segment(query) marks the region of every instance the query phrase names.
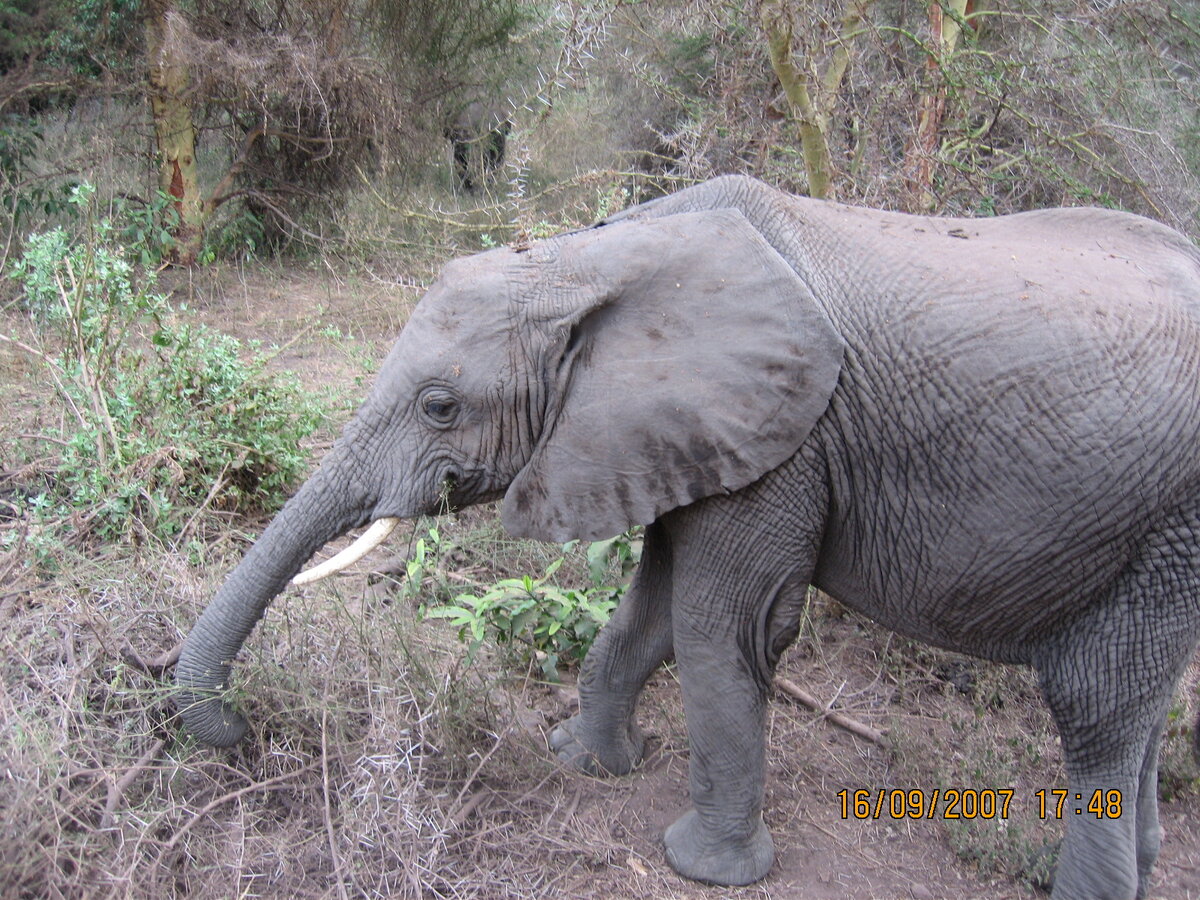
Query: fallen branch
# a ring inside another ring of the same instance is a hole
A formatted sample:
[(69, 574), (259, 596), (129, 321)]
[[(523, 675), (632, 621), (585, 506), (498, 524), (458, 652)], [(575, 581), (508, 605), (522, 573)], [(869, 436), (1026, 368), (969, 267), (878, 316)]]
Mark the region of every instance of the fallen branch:
[(774, 681), (775, 687), (797, 701), (815, 711), (832, 723), (854, 734), (878, 744), (883, 744), (886, 732), (875, 729), (839, 712), (832, 710), (793, 682), (783, 677), (776, 677)]
[(162, 750), (167, 740), (159, 738), (151, 746), (123, 776), (109, 785), (103, 812), (100, 821), (100, 830), (106, 830), (114, 826), (114, 817), (116, 809), (123, 795), (143, 770), (149, 766)]
[(184, 643), (180, 641), (171, 649), (150, 660), (145, 660), (131, 647), (127, 645), (121, 649), (121, 656), (128, 665), (146, 674), (153, 676), (159, 676), (178, 661)]
[(161, 864), (163, 855), (169, 850), (173, 849), (192, 828), (212, 811), (222, 805), (257, 791), (273, 790), (281, 787), (284, 782), (308, 774), (319, 766), (320, 762), (313, 762), (297, 770), (286, 772), (263, 781), (257, 782), (219, 797), (204, 806), (193, 817), (177, 830), (161, 849), (155, 865)]

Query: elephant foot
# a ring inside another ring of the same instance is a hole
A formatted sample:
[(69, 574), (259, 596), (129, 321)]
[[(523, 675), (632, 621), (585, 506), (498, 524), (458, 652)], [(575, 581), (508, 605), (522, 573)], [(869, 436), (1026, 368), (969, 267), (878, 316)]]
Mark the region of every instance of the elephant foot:
[(1158, 857), (1162, 841), (1162, 830), (1158, 824), (1156, 815), (1154, 825), (1147, 828), (1138, 835), (1137, 860), (1138, 885), (1134, 900), (1145, 900), (1149, 895), (1151, 879), (1151, 874)]
[(692, 809), (668, 828), (664, 836), (667, 861), (676, 872), (685, 877), (705, 883), (734, 886), (750, 884), (764, 877), (768, 872), (774, 860), (773, 840), (761, 817), (757, 818), (756, 827), (752, 835), (742, 841), (725, 836), (716, 838), (707, 833), (697, 812)]
[(607, 740), (597, 740), (591, 736), (585, 736), (585, 727), (580, 716), (574, 716), (562, 722), (551, 731), (549, 740), (551, 748), (562, 761), (586, 774), (599, 776), (606, 775), (624, 775), (629, 773), (641, 762), (644, 746), (644, 737), (636, 724), (630, 721), (628, 727), (608, 736)]

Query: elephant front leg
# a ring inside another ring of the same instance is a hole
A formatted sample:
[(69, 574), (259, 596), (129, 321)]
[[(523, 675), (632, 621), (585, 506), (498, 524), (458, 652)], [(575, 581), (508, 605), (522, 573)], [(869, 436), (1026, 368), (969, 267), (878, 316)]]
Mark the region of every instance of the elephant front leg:
[(673, 644), (671, 628), (671, 554), (669, 541), (661, 525), (654, 523), (646, 528), (642, 560), (633, 581), (609, 623), (605, 625), (584, 662), (579, 684), (580, 712), (554, 729), (549, 743), (560, 759), (589, 774), (627, 774), (641, 761), (645, 740), (635, 720), (635, 709), (643, 685), (656, 668), (671, 655)]
[[(765, 725), (768, 690), (779, 655), (797, 633), (824, 526), (820, 512), (827, 504), (819, 469), (809, 470), (811, 478), (786, 483), (786, 507), (776, 487), (767, 481), (740, 494), (715, 497), (678, 511), (669, 521), (675, 559), (672, 605), (674, 645), (685, 709), (690, 749), (690, 794), (693, 807), (664, 833), (667, 861), (680, 875), (707, 883), (744, 886), (766, 876), (774, 861), (774, 844), (762, 816), (765, 774)], [(797, 484), (811, 486), (807, 493), (796, 494)]]
[(761, 684), (749, 675), (741, 649), (735, 642), (683, 639), (676, 628), (676, 648), (689, 735), (690, 757), (690, 791), (693, 808), (668, 828), (664, 836), (667, 861), (679, 874), (703, 882), (727, 885), (745, 885), (765, 877), (774, 860), (774, 844), (762, 817), (765, 762), (764, 726), (766, 698)]
[(694, 808), (669, 827), (664, 837), (668, 862), (680, 874), (699, 881), (729, 885), (746, 885), (765, 876), (774, 861), (774, 844), (762, 817), (765, 770), (765, 723), (767, 688), (779, 651), (795, 634), (793, 614), (798, 615), (805, 585), (793, 577), (769, 585), (770, 567), (722, 573), (719, 566), (678, 564), (689, 575), (679, 578), (673, 603), (675, 648), (688, 728), (690, 752), (690, 793)]

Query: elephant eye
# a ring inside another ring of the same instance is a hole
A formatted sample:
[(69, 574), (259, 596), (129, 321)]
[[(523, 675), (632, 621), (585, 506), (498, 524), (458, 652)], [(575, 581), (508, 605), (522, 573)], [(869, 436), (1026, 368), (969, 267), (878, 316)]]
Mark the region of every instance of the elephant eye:
[(422, 408), (425, 415), (431, 422), (441, 425), (449, 424), (455, 419), (458, 409), (457, 401), (452, 397), (439, 393), (424, 397), (422, 404)]

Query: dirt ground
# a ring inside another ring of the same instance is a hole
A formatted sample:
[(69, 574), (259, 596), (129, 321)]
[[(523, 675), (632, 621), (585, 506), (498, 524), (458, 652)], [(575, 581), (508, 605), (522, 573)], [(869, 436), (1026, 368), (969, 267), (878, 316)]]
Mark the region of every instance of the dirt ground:
[[(689, 898), (758, 897), (798, 900), (845, 898), (1030, 898), (1044, 895), (1021, 878), (1021, 872), (1043, 844), (1060, 836), (1062, 822), (1038, 817), (1036, 790), (1064, 787), (1056, 740), (1029, 674), (925, 649), (897, 638), (822, 598), (778, 673), (865, 726), (884, 732), (878, 741), (855, 735), (779, 693), (770, 706), (765, 817), (776, 841), (777, 861), (765, 881), (745, 889), (707, 888), (674, 876), (662, 857), (661, 832), (688, 808), (687, 744), (678, 687), (670, 667), (656, 674), (645, 692), (639, 717), (649, 737), (646, 761), (631, 777), (603, 780), (571, 773), (549, 757), (545, 734), (578, 703), (572, 686), (528, 683), (500, 690), (493, 700), (500, 713), (489, 739), (472, 753), (467, 777), (446, 787), (451, 813), (442, 851), (421, 863), (428, 886), (411, 891), (427, 896)], [(207, 321), (233, 334), (282, 346), (276, 365), (298, 372), (309, 387), (366, 383), (418, 293), (396, 279), (311, 272), (258, 272), (174, 285), (174, 300), (185, 300)], [(1167, 900), (1200, 899), (1200, 797), (1192, 786), (1159, 805), (1165, 838), (1151, 896)], [(1013, 791), (1007, 816), (949, 820), (943, 804), (933, 817), (844, 816), (839, 792), (869, 791), (872, 804), (881, 791), (921, 791), (925, 802), (946, 789)], [(315, 839), (290, 862), (292, 877), (266, 881), (252, 892), (262, 896), (360, 896), (340, 880), (338, 864)], [(343, 579), (338, 591), (367, 605), (380, 590), (363, 575)], [(234, 841), (245, 822), (229, 810), (215, 809), (206, 825)], [(490, 882), (454, 880), (465, 859), (494, 874)], [(1191, 672), (1180, 697), (1189, 717), (1196, 672)], [(96, 895), (146, 895), (128, 886)], [(229, 757), (213, 752), (210, 763), (226, 767)], [(502, 768), (501, 757), (519, 760), (517, 768)], [(295, 872), (298, 866), (314, 873), (307, 881)], [(236, 864), (251, 868), (266, 864), (251, 859)], [(369, 802), (385, 806), (397, 801), (376, 797)]]

